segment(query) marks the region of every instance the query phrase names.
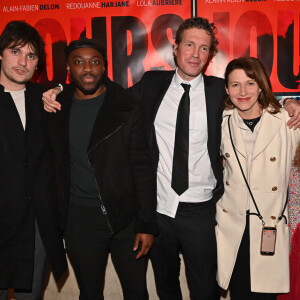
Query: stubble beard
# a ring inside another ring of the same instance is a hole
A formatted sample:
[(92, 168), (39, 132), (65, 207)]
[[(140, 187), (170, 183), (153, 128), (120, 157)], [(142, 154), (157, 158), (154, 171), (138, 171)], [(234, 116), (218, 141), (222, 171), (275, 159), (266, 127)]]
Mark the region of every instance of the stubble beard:
[[(80, 78), (81, 80), (77, 80), (77, 79), (72, 76), (72, 81), (76, 88), (80, 90), (84, 95), (93, 95), (99, 88), (103, 83), (104, 81), (104, 77), (102, 76), (96, 81), (95, 82), (93, 86), (90, 86), (92, 87), (88, 89), (83, 86), (81, 82), (81, 81), (83, 78), (85, 76), (81, 76)], [(95, 76), (91, 74), (88, 74), (91, 76), (95, 78)]]

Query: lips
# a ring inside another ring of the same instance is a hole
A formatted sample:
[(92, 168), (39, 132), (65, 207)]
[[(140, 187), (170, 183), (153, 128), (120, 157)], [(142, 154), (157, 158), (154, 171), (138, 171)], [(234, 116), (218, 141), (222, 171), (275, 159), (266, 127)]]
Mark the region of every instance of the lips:
[(81, 77), (83, 82), (90, 83), (95, 81), (95, 76), (88, 74), (90, 75), (86, 75)]
[(243, 102), (249, 101), (250, 99), (250, 97), (245, 97), (247, 98), (238, 98), (237, 97), (238, 101)]
[(189, 65), (193, 67), (198, 67), (200, 64), (200, 62), (195, 62), (192, 61), (188, 62)]
[(18, 68), (15, 69), (15, 70), (17, 74), (22, 75), (26, 74), (27, 72), (27, 70)]

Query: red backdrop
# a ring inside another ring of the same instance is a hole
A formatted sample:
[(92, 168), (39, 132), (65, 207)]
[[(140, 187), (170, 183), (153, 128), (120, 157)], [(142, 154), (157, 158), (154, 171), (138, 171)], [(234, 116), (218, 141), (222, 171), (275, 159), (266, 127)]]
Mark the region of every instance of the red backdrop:
[[(12, 20), (23, 20), (34, 26), (41, 34), (46, 44), (47, 64), (46, 68), (38, 80), (46, 85), (50, 86), (67, 80), (67, 75), (64, 54), (64, 49), (67, 43), (82, 36), (97, 39), (107, 51), (108, 61), (108, 75), (114, 80), (126, 87), (138, 81), (146, 69), (170, 69), (175, 67), (172, 52), (172, 46), (174, 35), (179, 24), (192, 15), (192, 1), (186, 0), (143, 0), (113, 1), (69, 0), (61, 1), (5, 0), (0, 5), (1, 14), (0, 29), (2, 31), (6, 23)], [(270, 0), (261, 1), (237, 0), (195, 0), (196, 15), (205, 17), (214, 22), (218, 29), (218, 37), (220, 41), (220, 51), (208, 68), (207, 73), (222, 77), (227, 62), (233, 58), (249, 54), (262, 60), (270, 76), (275, 92), (300, 92), (299, 23), (300, 1)]]

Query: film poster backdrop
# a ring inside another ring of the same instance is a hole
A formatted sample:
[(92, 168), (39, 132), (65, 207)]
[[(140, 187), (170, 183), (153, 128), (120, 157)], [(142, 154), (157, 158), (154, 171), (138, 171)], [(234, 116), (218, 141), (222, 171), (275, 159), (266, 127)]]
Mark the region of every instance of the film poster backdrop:
[(68, 82), (64, 52), (65, 46), (71, 41), (81, 37), (96, 38), (107, 51), (108, 63), (108, 76), (125, 87), (130, 86), (138, 81), (145, 71), (158, 69), (163, 70), (169, 70), (175, 68), (172, 45), (178, 25), (185, 19), (194, 15), (207, 18), (217, 26), (220, 50), (207, 69), (206, 74), (223, 77), (225, 66), (231, 59), (245, 55), (257, 56), (264, 64), (270, 77), (275, 92), (279, 95), (300, 95), (299, 19), (300, 11), (300, 0), (167, 0), (134, 0), (120, 1), (63, 0), (7, 0), (0, 3), (1, 18), (0, 23), (0, 31), (10, 20), (23, 20), (34, 26), (40, 33), (46, 43), (46, 67), (36, 80), (50, 87), (59, 83)]

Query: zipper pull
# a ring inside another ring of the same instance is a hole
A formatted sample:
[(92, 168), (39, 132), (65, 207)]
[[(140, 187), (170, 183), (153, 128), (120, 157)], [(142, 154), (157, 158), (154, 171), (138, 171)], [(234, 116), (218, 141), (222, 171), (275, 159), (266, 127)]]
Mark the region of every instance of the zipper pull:
[(104, 205), (100, 205), (102, 212), (104, 215), (107, 215), (107, 213), (106, 209)]

